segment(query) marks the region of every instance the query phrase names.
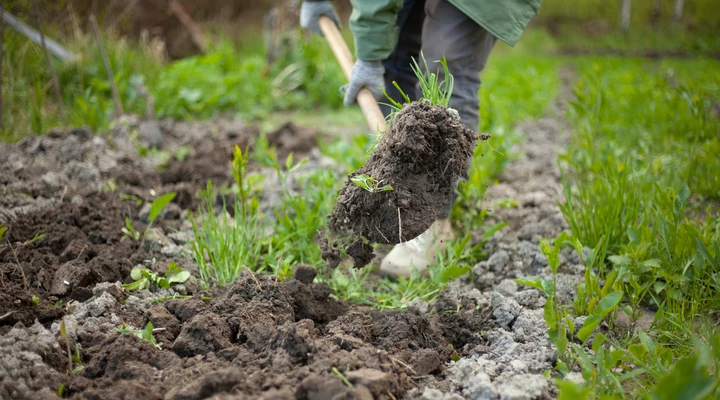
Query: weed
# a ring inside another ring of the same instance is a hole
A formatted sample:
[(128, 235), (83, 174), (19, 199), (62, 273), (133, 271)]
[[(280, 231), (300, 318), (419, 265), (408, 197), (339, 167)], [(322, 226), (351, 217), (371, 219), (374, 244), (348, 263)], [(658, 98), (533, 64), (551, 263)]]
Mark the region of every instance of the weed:
[(142, 290), (149, 289), (153, 285), (159, 288), (165, 289), (176, 283), (185, 283), (190, 277), (190, 272), (181, 270), (175, 262), (171, 262), (168, 266), (167, 271), (162, 278), (159, 274), (148, 269), (135, 267), (131, 271), (131, 278), (135, 281), (128, 284), (124, 284), (123, 288), (130, 291), (135, 290)]
[(364, 174), (360, 174), (355, 176), (350, 179), (356, 185), (371, 193), (375, 193), (385, 191), (392, 191), (393, 189), (390, 185), (381, 185), (384, 180), (379, 180), (379, 181), (374, 178)]
[(124, 325), (114, 331), (117, 333), (124, 334), (131, 334), (135, 335), (141, 339), (149, 342), (159, 349), (161, 348), (153, 334), (154, 330), (155, 330), (152, 322), (148, 321), (148, 322), (144, 329), (138, 330), (129, 329)]
[(353, 387), (352, 383), (335, 367), (332, 368), (333, 373), (334, 373), (342, 380), (345, 385), (349, 387)]
[(0, 225), (0, 242), (2, 242), (2, 240), (4, 237), (4, 236), (8, 229), (7, 227), (1, 224)]
[(215, 199), (212, 183), (208, 182), (202, 205), (196, 214), (189, 213), (194, 235), (192, 246), (194, 257), (198, 265), (201, 278), (207, 282), (214, 281), (218, 286), (223, 287), (233, 282), (244, 268), (262, 272), (261, 257), (266, 227), (263, 221), (264, 217), (260, 212), (258, 199), (250, 194), (250, 184), (247, 174), (247, 163), (250, 155), (236, 146), (233, 153), (232, 172), (235, 182), (237, 194), (234, 205), (234, 216), (230, 217), (227, 211), (227, 205), (224, 199), (222, 209), (217, 214), (214, 207)]

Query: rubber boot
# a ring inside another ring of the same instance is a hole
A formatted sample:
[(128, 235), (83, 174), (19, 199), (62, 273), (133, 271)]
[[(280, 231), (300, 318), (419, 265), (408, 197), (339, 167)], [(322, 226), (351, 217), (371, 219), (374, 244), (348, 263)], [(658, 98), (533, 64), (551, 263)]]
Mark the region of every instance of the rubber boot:
[(380, 268), (381, 273), (397, 277), (401, 276), (408, 277), (412, 274), (413, 269), (417, 269), (420, 273), (426, 273), (427, 267), (435, 261), (436, 254), (444, 249), (449, 241), (454, 239), (450, 221), (449, 219), (439, 219), (434, 222), (429, 229), (414, 239), (395, 245), (393, 249), (383, 258)]

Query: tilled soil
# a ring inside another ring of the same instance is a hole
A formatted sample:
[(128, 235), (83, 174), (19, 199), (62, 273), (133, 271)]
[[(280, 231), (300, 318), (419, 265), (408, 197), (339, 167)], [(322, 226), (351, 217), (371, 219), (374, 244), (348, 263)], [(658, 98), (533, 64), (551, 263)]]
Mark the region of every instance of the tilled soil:
[[(198, 204), (198, 192), (208, 181), (229, 183), (232, 146), (253, 147), (258, 129), (235, 122), (183, 123), (168, 121), (124, 121), (106, 136), (95, 136), (82, 129), (30, 137), (15, 145), (0, 145), (0, 181), (4, 185), (0, 203), (0, 221), (9, 228), (0, 246), (0, 398), (5, 399), (361, 399), (553, 399), (556, 389), (543, 375), (557, 360), (542, 317), (543, 296), (536, 290), (518, 286), (512, 279), (529, 275), (546, 276), (549, 271), (537, 245), (537, 236), (551, 236), (565, 227), (555, 203), (559, 188), (554, 162), (563, 127), (555, 117), (522, 124), (524, 155), (501, 175), (499, 185), (490, 188), (484, 206), (491, 209), (491, 218), (510, 223), (487, 243), (490, 259), (477, 264), (469, 275), (453, 283), (433, 301), (411, 303), (406, 310), (381, 312), (336, 300), (327, 284), (314, 283), (315, 271), (311, 266), (297, 265), (294, 277), (281, 283), (268, 276), (245, 273), (234, 285), (224, 290), (204, 289), (193, 279), (169, 289), (126, 291), (120, 285), (133, 281), (128, 274), (135, 265), (163, 272), (171, 261), (192, 272), (197, 268), (188, 253), (188, 222), (184, 213)], [(316, 169), (329, 166), (312, 148), (315, 133), (289, 125), (268, 136), (280, 153), (311, 157)], [(140, 243), (123, 237), (126, 217), (139, 232), (146, 229), (148, 207), (138, 205), (170, 190), (179, 194), (154, 225), (148, 240)], [(558, 288), (560, 299), (570, 299), (582, 268), (574, 254), (564, 251)], [(186, 157), (171, 157), (167, 162), (137, 154), (152, 145), (172, 155), (185, 146), (192, 150)], [(140, 329), (152, 322), (157, 346), (131, 333), (117, 333), (117, 328)], [(518, 208), (494, 210), (495, 200), (518, 199)], [(59, 336), (63, 319), (68, 341)]]
[[(470, 167), (476, 142), (482, 138), (460, 122), (457, 113), (440, 106), (432, 106), (426, 102), (417, 102), (405, 105), (396, 114), (364, 166), (350, 175), (341, 189), (337, 203), (329, 218), (329, 245), (337, 241), (340, 247), (353, 257), (356, 267), (364, 267), (373, 257), (373, 243), (395, 244), (415, 238), (428, 229), (451, 202), (458, 183), (466, 174)], [(353, 183), (350, 179), (365, 175), (379, 182), (368, 190)], [(339, 262), (338, 251), (329, 247), (323, 251), (330, 266), (334, 268)], [(387, 185), (392, 190), (374, 191)]]

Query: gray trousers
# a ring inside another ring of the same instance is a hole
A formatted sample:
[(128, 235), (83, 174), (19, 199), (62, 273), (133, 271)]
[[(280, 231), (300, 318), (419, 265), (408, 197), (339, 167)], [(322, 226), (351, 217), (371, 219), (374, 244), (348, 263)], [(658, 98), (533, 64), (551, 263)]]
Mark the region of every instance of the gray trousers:
[[(396, 47), (387, 59), (382, 62), (385, 69), (385, 89), (389, 96), (402, 104), (404, 100), (393, 84), (395, 81), (413, 102), (421, 97), (418, 80), (411, 68), (413, 57), (421, 67), (426, 68), (419, 56), (421, 50), (431, 72), (439, 73), (440, 79), (444, 79), (444, 72), (442, 66), (434, 61), (445, 57), (449, 72), (454, 78), (454, 87), (450, 106), (458, 111), (462, 122), (476, 133), (479, 127), (479, 92), (481, 83), (480, 74), (496, 41), (495, 37), (446, 0), (404, 0), (403, 6), (398, 15), (397, 24), (400, 33)], [(454, 196), (438, 218), (447, 218), (455, 200)], [(388, 106), (381, 104), (382, 110), (386, 117), (391, 111)]]
[[(385, 88), (389, 96), (398, 102), (403, 102), (402, 97), (393, 84), (394, 80), (412, 100), (417, 100), (421, 95), (416, 77), (411, 68), (413, 58), (424, 68), (419, 56), (421, 50), (431, 72), (440, 72), (442, 80), (443, 73), (442, 66), (434, 61), (446, 58), (450, 74), (454, 77), (455, 82), (450, 106), (458, 111), (462, 122), (477, 133), (479, 123), (479, 92), (481, 83), (480, 74), (496, 41), (495, 37), (446, 0), (404, 0), (403, 6), (398, 15), (397, 24), (400, 33), (396, 47), (387, 59), (382, 62), (385, 68)], [(389, 107), (382, 104), (381, 108), (387, 117), (390, 111)]]

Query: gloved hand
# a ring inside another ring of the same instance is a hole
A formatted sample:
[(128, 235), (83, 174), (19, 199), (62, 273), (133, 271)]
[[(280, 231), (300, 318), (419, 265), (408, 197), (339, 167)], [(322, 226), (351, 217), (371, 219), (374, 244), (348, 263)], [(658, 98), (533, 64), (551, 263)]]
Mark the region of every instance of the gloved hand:
[(311, 30), (321, 36), (323, 36), (318, 23), (320, 17), (324, 15), (328, 17), (335, 22), (339, 29), (341, 29), (341, 23), (339, 18), (330, 2), (331, 1), (304, 1), (301, 6), (300, 15), (300, 23), (302, 28)]
[(376, 99), (380, 101), (384, 96), (383, 90), (384, 86), (384, 68), (380, 61), (369, 61), (357, 60), (353, 67), (349, 84), (343, 86), (341, 90), (344, 94), (344, 105), (349, 106), (355, 103), (357, 95), (360, 89), (364, 87), (370, 90)]

